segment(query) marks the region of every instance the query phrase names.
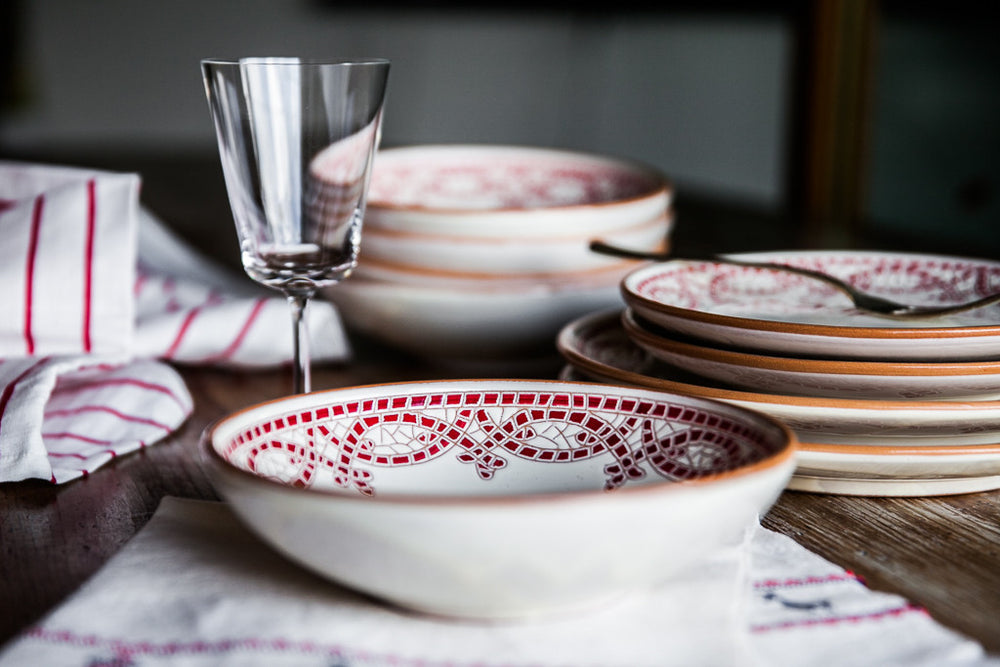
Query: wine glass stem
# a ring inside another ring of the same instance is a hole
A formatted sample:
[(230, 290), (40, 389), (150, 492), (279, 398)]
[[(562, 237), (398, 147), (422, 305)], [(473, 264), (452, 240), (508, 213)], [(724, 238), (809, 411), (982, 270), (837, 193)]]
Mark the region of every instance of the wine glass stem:
[(293, 385), (294, 393), (309, 393), (311, 389), (311, 367), (308, 329), (305, 314), (309, 299), (311, 295), (307, 293), (296, 292), (287, 295), (287, 300), (291, 307), (293, 328), (293, 339), (294, 343), (293, 352)]

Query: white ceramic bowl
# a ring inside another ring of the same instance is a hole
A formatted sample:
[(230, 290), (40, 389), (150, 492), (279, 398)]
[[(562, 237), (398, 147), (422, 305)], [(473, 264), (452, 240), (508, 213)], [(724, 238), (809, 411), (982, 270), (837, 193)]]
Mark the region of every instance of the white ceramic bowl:
[(762, 415), (713, 401), (620, 386), (537, 381), (465, 380), (357, 387), (300, 395), (252, 407), (225, 418), (206, 431), (205, 450), (212, 482), (239, 517), (276, 550), (319, 574), (402, 607), (448, 616), (483, 618), (521, 618), (583, 608), (658, 585), (738, 536), (769, 508), (789, 480), (794, 462), (795, 438), (786, 427)]
[(413, 354), (460, 362), (490, 362), (518, 356), (538, 356), (555, 353), (554, 341), (562, 325), (586, 313), (620, 305), (619, 280), (623, 270), (599, 275), (591, 281), (461, 281), (413, 275), (411, 280), (380, 280), (365, 278), (362, 272), (341, 283), (322, 290), (321, 296), (335, 303), (341, 316), (350, 328)]
[[(429, 235), (367, 227), (361, 246), (362, 263), (372, 260), (396, 266), (403, 270), (420, 271), (429, 270), (503, 276), (582, 271), (610, 267), (621, 260), (594, 252), (588, 247), (592, 237), (585, 235), (542, 237), (511, 236), (503, 238), (472, 238), (464, 236)], [(673, 215), (669, 212), (654, 219), (603, 234), (601, 240), (620, 247), (641, 251), (666, 251), (673, 226)]]
[(616, 158), (562, 150), (504, 145), (447, 144), (406, 146), (381, 150), (374, 161), (365, 220), (366, 228), (418, 234), (483, 239), (576, 237), (604, 234), (653, 220), (667, 213), (674, 192), (665, 176), (647, 166)]
[(589, 269), (507, 274), (499, 273), (446, 271), (441, 269), (408, 267), (369, 259), (360, 261), (353, 273), (360, 277), (403, 285), (426, 285), (449, 290), (455, 289), (492, 291), (501, 290), (529, 291), (579, 285), (607, 285), (618, 282), (641, 262), (628, 259), (612, 259), (610, 263)]

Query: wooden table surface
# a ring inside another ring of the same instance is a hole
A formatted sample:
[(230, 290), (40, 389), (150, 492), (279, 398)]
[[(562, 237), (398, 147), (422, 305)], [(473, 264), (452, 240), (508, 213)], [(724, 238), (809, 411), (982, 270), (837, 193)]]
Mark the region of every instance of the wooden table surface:
[[(195, 400), (195, 412), (179, 432), (160, 443), (109, 464), (88, 477), (59, 486), (34, 481), (0, 484), (0, 643), (4, 642), (55, 606), (82, 583), (146, 523), (164, 495), (217, 500), (202, 467), (198, 446), (199, 436), (206, 425), (236, 408), (289, 393), (292, 384), (287, 371), (240, 373), (203, 369), (181, 369)], [(931, 498), (866, 498), (786, 492), (764, 519), (765, 526), (788, 535), (815, 552), (862, 576), (873, 589), (897, 593), (926, 608), (938, 621), (980, 641), (991, 653), (1000, 653), (1000, 492)], [(315, 389), (371, 383), (466, 376), (462, 369), (433, 366), (361, 340), (350, 364), (316, 369)], [(562, 364), (555, 356), (535, 373), (521, 372), (520, 376), (552, 378)], [(502, 368), (491, 374), (505, 375)]]

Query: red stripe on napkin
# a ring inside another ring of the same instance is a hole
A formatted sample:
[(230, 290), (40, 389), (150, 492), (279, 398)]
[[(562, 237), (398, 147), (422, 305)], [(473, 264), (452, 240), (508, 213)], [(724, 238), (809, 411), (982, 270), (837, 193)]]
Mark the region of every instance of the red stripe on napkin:
[(96, 388), (126, 385), (163, 394), (171, 398), (183, 411), (189, 408), (175, 392), (162, 385), (148, 382), (133, 378), (106, 378), (98, 380), (88, 381), (87, 385), (58, 387), (52, 392), (52, 396), (69, 394), (75, 392), (89, 392)]
[(32, 314), (34, 273), (39, 234), (44, 206), (44, 195), (39, 195), (35, 200), (32, 217), (26, 263), (26, 272), (24, 334), (27, 355), (33, 355), (35, 346), (32, 330)]
[(191, 309), (185, 317), (172, 343), (163, 356), (168, 359), (173, 359), (182, 341), (192, 322), (201, 310), (203, 306), (198, 306)]
[(145, 424), (162, 430), (169, 433), (172, 429), (172, 427), (152, 419), (135, 415), (128, 414), (114, 408), (103, 405), (88, 405), (69, 409), (47, 411), (44, 416), (47, 418), (72, 416), (87, 413), (100, 412), (111, 415), (122, 421)]
[[(191, 308), (183, 320), (171, 345), (162, 356), (167, 359), (174, 359), (179, 348), (193, 322), (204, 309), (218, 303), (222, 303), (222, 299), (214, 290), (209, 292), (203, 303)], [(173, 278), (168, 278), (163, 281), (162, 286), (163, 292), (172, 293), (176, 287)], [(172, 295), (164, 308), (169, 312), (180, 310), (181, 306)]]
[[(42, 437), (48, 439), (71, 439), (97, 445), (110, 445), (111, 441), (104, 439), (98, 439), (72, 432), (43, 432)], [(115, 452), (110, 449), (106, 450), (115, 456)]]
[(96, 181), (92, 179), (87, 182), (87, 231), (85, 249), (84, 274), (83, 313), (83, 352), (90, 353), (92, 348), (91, 339), (91, 313), (93, 293), (92, 292), (94, 249), (96, 222)]
[(211, 363), (230, 359), (236, 352), (242, 344), (248, 332), (253, 324), (268, 301), (268, 299), (260, 298), (256, 302), (247, 317), (238, 333), (231, 343), (221, 352), (206, 359), (204, 363)]

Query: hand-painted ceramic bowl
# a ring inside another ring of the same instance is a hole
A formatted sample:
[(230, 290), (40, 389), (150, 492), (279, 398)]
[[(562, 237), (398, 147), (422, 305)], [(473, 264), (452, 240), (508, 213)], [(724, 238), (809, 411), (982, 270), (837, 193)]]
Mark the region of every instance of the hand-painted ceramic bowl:
[[(484, 238), (424, 234), (384, 230), (369, 226), (365, 231), (361, 247), (361, 268), (371, 261), (394, 266), (403, 271), (421, 272), (430, 270), (451, 273), (473, 273), (488, 277), (547, 275), (607, 268), (622, 263), (620, 259), (595, 252), (590, 249), (591, 236), (575, 234), (571, 236)], [(673, 226), (673, 213), (669, 212), (650, 220), (599, 235), (601, 241), (634, 251), (661, 252), (667, 251)]]
[(465, 144), (405, 146), (381, 150), (374, 161), (365, 224), (369, 230), (480, 239), (589, 237), (623, 229), (657, 219), (667, 213), (674, 189), (664, 176), (649, 167), (621, 159), (577, 152), (534, 147)]
[(438, 274), (400, 273), (389, 268), (369, 266), (369, 273), (363, 272), (339, 284), (322, 290), (321, 295), (335, 304), (349, 328), (412, 354), (446, 361), (492, 363), (518, 357), (555, 356), (555, 337), (564, 324), (588, 312), (620, 305), (619, 281), (628, 268), (592, 272), (590, 276), (555, 279), (488, 280), (448, 277)]
[(772, 504), (791, 477), (796, 439), (787, 427), (761, 414), (714, 401), (614, 385), (516, 380), (466, 380), (355, 387), (296, 396), (255, 406), (224, 418), (205, 431), (204, 446), (212, 483), (241, 519), (276, 550), (316, 573), (404, 608), (453, 617), (510, 619), (578, 610), (659, 585), (739, 537)]

